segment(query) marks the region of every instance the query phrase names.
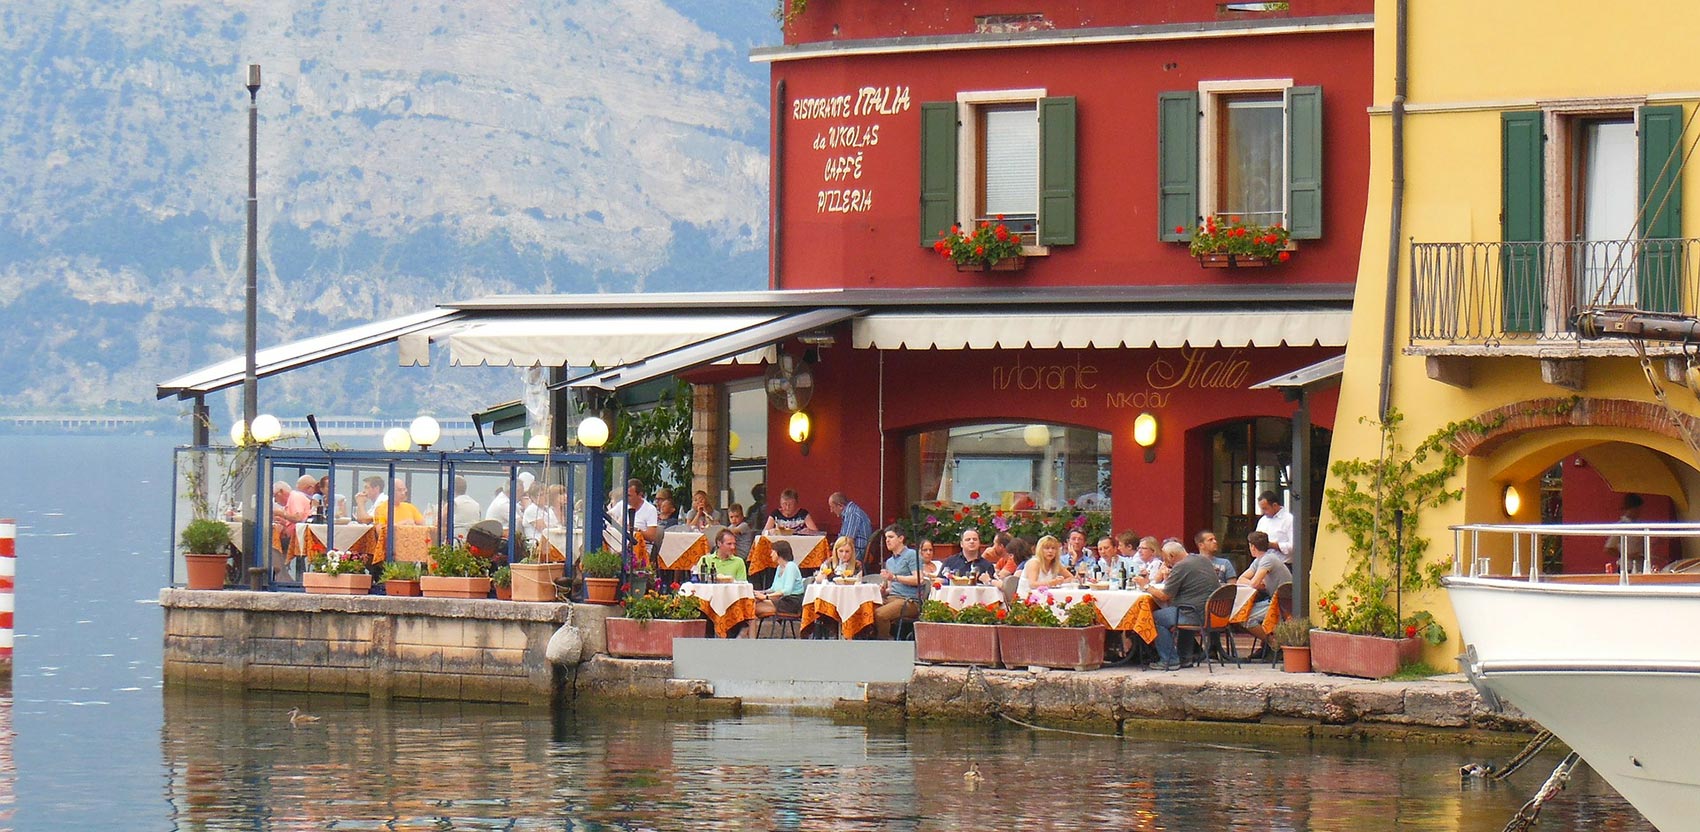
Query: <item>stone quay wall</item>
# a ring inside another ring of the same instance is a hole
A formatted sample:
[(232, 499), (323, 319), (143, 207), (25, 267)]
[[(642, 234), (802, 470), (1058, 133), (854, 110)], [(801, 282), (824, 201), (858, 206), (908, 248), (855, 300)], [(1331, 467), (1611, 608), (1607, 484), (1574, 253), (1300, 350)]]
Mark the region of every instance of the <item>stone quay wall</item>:
[(557, 691), (557, 672), (545, 656), (550, 637), (572, 616), (584, 634), (585, 652), (602, 649), (602, 616), (570, 604), (266, 592), (165, 590), (159, 596), (164, 615), (164, 671), (167, 682), (245, 688), (368, 694), (375, 698), (403, 697), (498, 702), (549, 703)]

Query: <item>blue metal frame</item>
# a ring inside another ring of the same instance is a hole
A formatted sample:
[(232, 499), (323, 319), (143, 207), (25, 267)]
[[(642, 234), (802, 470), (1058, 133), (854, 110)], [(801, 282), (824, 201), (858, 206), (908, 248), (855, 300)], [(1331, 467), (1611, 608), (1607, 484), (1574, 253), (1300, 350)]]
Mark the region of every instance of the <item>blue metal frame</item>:
[[(562, 478), (569, 508), (576, 503), (576, 470), (585, 468), (585, 543), (602, 546), (607, 514), (601, 497), (606, 489), (606, 467), (611, 461), (629, 473), (629, 461), (624, 453), (606, 453), (599, 451), (538, 453), (520, 450), (383, 452), (379, 451), (327, 451), (316, 449), (260, 447), (255, 467), (253, 537), (243, 542), (244, 569), (254, 567), (265, 569), (267, 589), (299, 589), (301, 584), (275, 581), (267, 564), (271, 510), (268, 484), (273, 481), (277, 467), (326, 472), (330, 483), (325, 508), (334, 518), (338, 467), (384, 469), (387, 484), (395, 481), (397, 467), (435, 470), (436, 496), (448, 514), (437, 528), (435, 542), (442, 543), (444, 531), (455, 527), (452, 485), (459, 466), (507, 465), (507, 493), (509, 497), (509, 531), (519, 527), (518, 473), (521, 467), (548, 464), (569, 472)], [(577, 518), (571, 510), (563, 520), (566, 530), (565, 550), (571, 571)], [(394, 512), (386, 513), (386, 559), (394, 559)], [(327, 523), (326, 547), (335, 548), (336, 523)], [(172, 524), (173, 545), (167, 549), (174, 554), (177, 520), (174, 494)], [(177, 448), (178, 455), (185, 451), (205, 453), (216, 449), (196, 446)], [(507, 556), (513, 560), (515, 538), (510, 531)], [(630, 550), (629, 531), (623, 531), (623, 549)]]

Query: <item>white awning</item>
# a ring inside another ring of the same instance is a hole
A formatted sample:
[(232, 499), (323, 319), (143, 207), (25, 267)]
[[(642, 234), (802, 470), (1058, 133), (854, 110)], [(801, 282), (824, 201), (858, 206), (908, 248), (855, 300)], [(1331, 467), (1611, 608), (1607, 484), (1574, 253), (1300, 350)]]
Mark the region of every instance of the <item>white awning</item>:
[(1345, 346), (1350, 331), (1350, 311), (1271, 307), (1255, 309), (1212, 311), (1191, 310), (1123, 312), (1027, 312), (873, 313), (853, 321), (853, 341), (855, 348), (914, 349), (1121, 348), (1204, 346), (1244, 347), (1303, 346)]
[[(578, 366), (613, 366), (633, 363), (681, 347), (771, 321), (779, 314), (683, 314), (677, 313), (594, 315), (569, 314), (490, 318), (453, 325), (428, 333), (433, 341), (447, 341), (452, 365)], [(733, 357), (733, 363), (761, 362), (768, 351), (758, 350)]]

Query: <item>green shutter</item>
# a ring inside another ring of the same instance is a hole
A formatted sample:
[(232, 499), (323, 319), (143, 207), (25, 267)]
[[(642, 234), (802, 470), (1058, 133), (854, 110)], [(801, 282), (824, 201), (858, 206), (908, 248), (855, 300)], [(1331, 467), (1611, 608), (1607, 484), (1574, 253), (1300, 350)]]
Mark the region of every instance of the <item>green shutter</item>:
[(1076, 161), (1076, 97), (1047, 97), (1039, 100), (1040, 134), (1040, 177), (1039, 244), (1044, 245), (1071, 245), (1076, 243), (1077, 168)]
[(1540, 242), (1544, 240), (1544, 145), (1543, 114), (1539, 111), (1502, 112), (1502, 216), (1503, 319), (1506, 332), (1539, 332), (1542, 328), (1545, 295)]
[(1682, 105), (1645, 106), (1639, 109), (1638, 137), (1639, 151), (1639, 193), (1641, 216), (1638, 232), (1647, 243), (1638, 263), (1639, 308), (1650, 311), (1677, 312), (1681, 307), (1681, 286), (1679, 271), (1682, 266), (1682, 244), (1676, 239), (1682, 236), (1681, 207), (1681, 155), (1684, 115)]
[[(1191, 239), (1192, 230), (1199, 221), (1199, 107), (1197, 91), (1163, 92), (1159, 97), (1159, 164), (1160, 202), (1159, 209), (1160, 239), (1166, 241), (1186, 241)], [(1177, 226), (1184, 230), (1176, 233)]]
[(957, 167), (958, 122), (956, 102), (927, 102), (921, 106), (920, 244), (928, 248), (936, 242), (941, 231), (948, 231), (956, 221), (958, 172)]
[(1322, 235), (1323, 195), (1323, 149), (1322, 88), (1318, 86), (1290, 87), (1285, 94), (1289, 136), (1287, 166), (1288, 187), (1287, 210), (1288, 227), (1293, 239), (1320, 239)]

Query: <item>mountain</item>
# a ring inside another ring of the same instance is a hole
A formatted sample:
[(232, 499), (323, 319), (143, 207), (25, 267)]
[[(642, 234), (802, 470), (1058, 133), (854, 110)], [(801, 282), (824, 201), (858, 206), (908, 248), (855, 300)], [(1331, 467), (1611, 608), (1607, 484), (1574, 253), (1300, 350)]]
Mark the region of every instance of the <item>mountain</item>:
[[(246, 64), (262, 64), (258, 135), (260, 344), (265, 345), (497, 292), (615, 292), (693, 288), (753, 289), (765, 286), (768, 116), (766, 68), (746, 60), (750, 48), (779, 41), (770, 0), (487, 0), (476, 3), (210, 3), (191, 0), (63, 0), (0, 8), (0, 390), (0, 413), (177, 413), (182, 405), (152, 402), (156, 382), (241, 351), (248, 140)], [(517, 391), (517, 370), (398, 369), (393, 347), (261, 383), (262, 411), (407, 415), (422, 407), (465, 409)], [(238, 393), (210, 401), (220, 422), (241, 409)]]

